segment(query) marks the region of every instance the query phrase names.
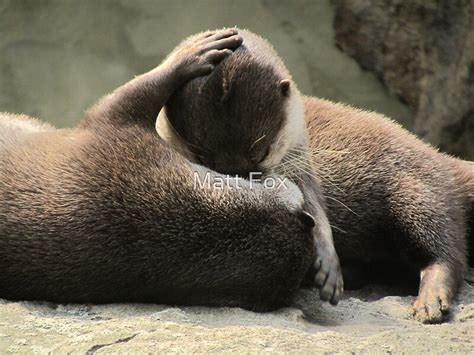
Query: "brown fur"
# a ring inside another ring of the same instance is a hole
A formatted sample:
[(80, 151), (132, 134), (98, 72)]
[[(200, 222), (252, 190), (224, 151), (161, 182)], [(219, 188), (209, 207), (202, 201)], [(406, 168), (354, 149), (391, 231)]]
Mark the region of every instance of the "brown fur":
[[(158, 131), (180, 151), (184, 145), (190, 158), (207, 167), (225, 174), (248, 176), (252, 172), (273, 173), (280, 163), (287, 161), (291, 157), (299, 157), (311, 164), (305, 153), (308, 147), (308, 142), (305, 131), (304, 110), (302, 98), (287, 69), (270, 44), (265, 40), (249, 31), (239, 30), (239, 34), (243, 37), (243, 43), (235, 52), (220, 63), (211, 75), (191, 81), (175, 92), (165, 106), (165, 111), (160, 118), (170, 127), (159, 126)], [(318, 186), (319, 182), (309, 167), (307, 171), (298, 170), (286, 175), (299, 185), (305, 197), (305, 210), (315, 218), (317, 224), (314, 229), (316, 250), (319, 254), (314, 266), (314, 282), (321, 288), (320, 292), (321, 298), (336, 305), (342, 293), (343, 284), (337, 255), (333, 244), (331, 232), (324, 209), (324, 200)]]
[[(270, 147), (285, 122), (285, 109), (286, 99), (279, 86), (281, 80), (291, 78), (283, 63), (276, 62), (272, 53), (266, 53), (256, 56), (254, 52), (258, 53), (266, 48), (264, 40), (240, 29), (239, 34), (244, 37), (244, 42), (234, 53), (219, 64), (211, 75), (190, 81), (171, 96), (165, 107), (167, 117), (172, 126), (191, 151), (195, 160), (212, 169), (221, 173), (246, 176), (250, 171), (263, 171), (261, 164), (269, 152)], [(265, 107), (254, 104), (241, 104), (265, 102)]]
[(103, 99), (89, 112), (79, 128), (59, 130), (40, 124), (31, 119), (0, 115), (0, 297), (17, 300), (44, 300), (58, 302), (125, 302), (129, 301), (238, 306), (262, 311), (288, 304), (314, 258), (311, 233), (300, 213), (302, 203), (282, 195), (282, 191), (256, 188), (214, 190), (194, 188), (191, 164), (167, 145), (154, 131), (154, 118), (174, 90), (191, 78), (209, 73), (213, 65), (227, 55), (226, 48), (235, 49), (242, 41), (229, 31), (201, 37), (156, 69), (133, 80)]
[(306, 116), (316, 172), (321, 178), (323, 191), (327, 198), (328, 215), (333, 229), (336, 248), (343, 264), (354, 260), (375, 263), (403, 265), (422, 272), (422, 276), (436, 273), (437, 277), (431, 276), (423, 277), (415, 310), (417, 318), (426, 322), (438, 322), (447, 310), (467, 268), (469, 229), (472, 224), (474, 193), (474, 171), (464, 162), (441, 153), (424, 143), (395, 123), (380, 114), (368, 112), (316, 98), (305, 98)]
[[(326, 202), (337, 250), (345, 265), (362, 262), (368, 269), (373, 268), (372, 262), (410, 268), (421, 275), (421, 285), (415, 311), (418, 319), (425, 322), (439, 322), (447, 311), (466, 270), (467, 258), (469, 219), (473, 219), (473, 172), (462, 162), (438, 152), (381, 115), (365, 112), (314, 98), (306, 98), (305, 103), (310, 143), (310, 150), (306, 145), (306, 132), (301, 132), (292, 140), (301, 144), (288, 146), (287, 142), (279, 137), (288, 123), (293, 124), (300, 120), (298, 115), (285, 112), (288, 96), (282, 97), (276, 89), (276, 83), (289, 75), (281, 60), (268, 43), (250, 32), (241, 31), (245, 43), (234, 55), (226, 59), (211, 76), (191, 82), (177, 92), (167, 106), (166, 113), (183, 140), (203, 164), (227, 173), (246, 173), (250, 170), (269, 170), (265, 164), (252, 164), (252, 156), (248, 154), (251, 142), (257, 142), (258, 156), (269, 155), (288, 148), (279, 161), (274, 161), (270, 168), (296, 178), (305, 195), (307, 209), (321, 207)], [(299, 95), (295, 85), (291, 82), (290, 95)]]

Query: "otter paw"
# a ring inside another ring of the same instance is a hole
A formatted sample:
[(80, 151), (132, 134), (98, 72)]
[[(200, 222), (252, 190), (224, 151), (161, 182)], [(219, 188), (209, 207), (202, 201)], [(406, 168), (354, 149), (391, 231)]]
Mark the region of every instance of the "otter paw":
[(314, 265), (316, 272), (314, 279), (315, 283), (320, 289), (320, 298), (325, 301), (329, 301), (333, 305), (337, 305), (343, 293), (343, 279), (338, 257), (335, 253), (326, 253), (318, 251), (319, 256), (316, 259)]
[(426, 324), (434, 324), (443, 322), (443, 321), (449, 313), (451, 304), (450, 299), (450, 292), (444, 288), (439, 287), (437, 288), (432, 288), (422, 291), (415, 302), (413, 314), (416, 320)]
[(196, 37), (184, 44), (175, 52), (171, 55), (167, 61), (181, 76), (186, 82), (197, 77), (210, 74), (216, 65), (241, 45), (243, 40), (238, 34), (237, 29), (228, 29), (222, 31), (206, 33)]

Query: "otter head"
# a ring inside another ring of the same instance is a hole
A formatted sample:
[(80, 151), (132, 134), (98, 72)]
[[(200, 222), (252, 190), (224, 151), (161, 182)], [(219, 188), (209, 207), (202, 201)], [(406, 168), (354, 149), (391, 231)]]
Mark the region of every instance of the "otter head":
[(277, 54), (269, 43), (251, 32), (238, 30), (244, 40), (242, 46), (219, 64), (209, 76), (198, 78), (188, 83), (173, 94), (160, 114), (157, 126), (159, 134), (193, 161), (224, 174), (238, 175), (246, 177), (251, 172), (269, 173), (279, 164), (290, 149), (301, 143), (305, 136), (304, 110), (301, 96), (288, 71)]

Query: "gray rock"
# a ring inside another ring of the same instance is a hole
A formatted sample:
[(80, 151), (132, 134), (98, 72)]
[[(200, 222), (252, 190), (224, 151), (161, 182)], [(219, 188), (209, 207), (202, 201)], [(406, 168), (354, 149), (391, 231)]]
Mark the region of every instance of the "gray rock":
[(0, 353), (92, 353), (199, 352), (223, 351), (240, 353), (268, 351), (291, 352), (408, 352), (412, 353), (429, 352), (444, 353), (472, 351), (474, 328), (474, 286), (466, 283), (453, 310), (453, 318), (443, 325), (423, 326), (411, 318), (413, 296), (399, 295), (397, 290), (379, 286), (367, 287), (359, 291), (348, 291), (337, 307), (319, 301), (317, 294), (314, 290), (301, 290), (293, 307), (267, 313), (256, 313), (236, 308), (178, 307), (149, 304), (65, 305), (36, 302), (0, 302)]
[(474, 160), (474, 2), (470, 0), (437, 1), (432, 0), (333, 0), (336, 9), (335, 26), (337, 44), (347, 53), (354, 57), (362, 67), (376, 73), (393, 93), (397, 94), (411, 107), (415, 114), (413, 129), (420, 136), (437, 147), (470, 160)]

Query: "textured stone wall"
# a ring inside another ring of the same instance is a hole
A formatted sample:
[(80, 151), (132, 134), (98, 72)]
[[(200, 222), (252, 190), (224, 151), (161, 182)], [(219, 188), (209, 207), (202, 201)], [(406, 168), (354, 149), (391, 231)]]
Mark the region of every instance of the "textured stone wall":
[(85, 109), (101, 96), (140, 73), (150, 69), (159, 63), (167, 53), (186, 36), (203, 30), (235, 25), (253, 30), (270, 40), (287, 64), (296, 81), (304, 93), (346, 102), (362, 107), (383, 112), (409, 125), (411, 111), (396, 98), (370, 73), (362, 70), (355, 61), (334, 46), (333, 11), (328, 0), (315, 1), (311, 0), (242, 0), (238, 1), (222, 0), (99, 0), (0, 0), (0, 111), (22, 112), (43, 118), (59, 126), (70, 126), (77, 122)]
[(362, 67), (374, 72), (388, 87), (394, 93), (401, 97), (414, 111), (414, 131), (428, 141), (446, 151), (474, 160), (474, 2), (470, 0), (333, 0), (336, 11), (335, 26), (337, 43), (347, 53), (356, 59)]

